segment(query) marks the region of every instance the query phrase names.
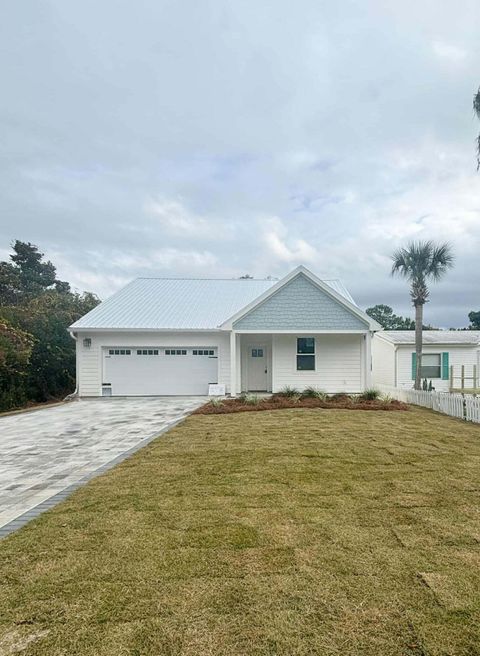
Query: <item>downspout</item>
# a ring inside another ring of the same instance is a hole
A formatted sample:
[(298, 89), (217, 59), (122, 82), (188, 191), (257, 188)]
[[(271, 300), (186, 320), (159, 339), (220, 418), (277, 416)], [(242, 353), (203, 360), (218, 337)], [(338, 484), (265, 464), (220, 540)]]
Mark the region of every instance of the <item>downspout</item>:
[(74, 392), (70, 394), (65, 397), (64, 401), (70, 401), (78, 397), (79, 383), (79, 377), (78, 354), (78, 339), (75, 333), (71, 331), (68, 331), (71, 337), (76, 343), (76, 386)]
[(394, 344), (394, 387), (397, 387), (397, 381), (398, 355), (398, 346)]

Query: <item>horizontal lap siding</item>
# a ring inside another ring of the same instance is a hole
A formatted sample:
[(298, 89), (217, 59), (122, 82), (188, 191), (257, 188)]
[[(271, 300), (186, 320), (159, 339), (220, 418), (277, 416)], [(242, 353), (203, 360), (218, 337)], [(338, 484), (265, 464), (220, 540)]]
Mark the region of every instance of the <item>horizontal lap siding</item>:
[[(465, 376), (472, 376), (473, 368), (474, 363), (478, 366), (478, 351), (477, 347), (467, 346), (438, 346), (424, 345), (422, 350), (423, 354), (449, 352), (449, 366), (453, 365), (455, 372), (455, 376), (460, 376), (461, 366), (465, 364)], [(413, 345), (407, 346), (399, 346), (397, 350), (397, 387), (412, 387), (413, 383), (412, 376), (412, 354), (415, 350)], [(439, 391), (448, 391), (449, 387), (449, 380), (432, 379), (433, 386)], [(454, 386), (460, 386), (460, 382), (457, 378)], [(467, 380), (465, 386), (471, 386), (472, 382)]]
[(374, 336), (372, 343), (372, 381), (374, 385), (386, 385), (393, 386), (395, 383), (395, 349), (393, 345), (379, 337)]
[(273, 390), (278, 391), (287, 385), (302, 389), (310, 385), (314, 386), (327, 392), (357, 392), (362, 390), (364, 386), (362, 380), (362, 345), (363, 335), (314, 335), (316, 340), (316, 371), (296, 371), (296, 335), (273, 335)]
[[(80, 333), (77, 342), (77, 359), (79, 370), (79, 396), (100, 396), (102, 384), (103, 348), (116, 346), (125, 347), (149, 347), (176, 346), (180, 347), (211, 346), (218, 347), (218, 383), (226, 385), (228, 390), (230, 383), (230, 350), (229, 335), (225, 333), (198, 332), (194, 333), (158, 333), (154, 332), (144, 333), (139, 332), (131, 333)], [(90, 337), (92, 341), (91, 347), (87, 348), (83, 347), (83, 341), (84, 337)]]

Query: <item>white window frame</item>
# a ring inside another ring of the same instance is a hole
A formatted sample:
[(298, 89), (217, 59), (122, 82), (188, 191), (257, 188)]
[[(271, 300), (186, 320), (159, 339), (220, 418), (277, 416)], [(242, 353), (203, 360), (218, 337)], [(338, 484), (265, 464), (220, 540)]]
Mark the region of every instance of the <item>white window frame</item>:
[[(317, 368), (316, 351), (316, 338), (310, 335), (311, 336), (295, 336), (295, 372), (302, 374), (306, 373), (307, 374), (311, 372), (316, 372)], [(313, 353), (299, 353), (298, 348), (298, 339), (313, 339)], [(313, 369), (298, 369), (298, 356), (312, 356), (314, 360), (314, 365)]]
[[(421, 376), (422, 379), (441, 380), (442, 378), (442, 353), (422, 353)], [(425, 356), (437, 356), (439, 359), (438, 369), (439, 369), (439, 376), (432, 376), (424, 375), (423, 371), (423, 367), (426, 366), (432, 367), (438, 365), (425, 365), (424, 360)]]

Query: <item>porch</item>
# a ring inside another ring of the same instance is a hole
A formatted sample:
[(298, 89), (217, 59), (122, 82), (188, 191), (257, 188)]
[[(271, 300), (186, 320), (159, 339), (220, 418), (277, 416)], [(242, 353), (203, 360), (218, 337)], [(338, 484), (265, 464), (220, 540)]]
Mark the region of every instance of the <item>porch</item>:
[(270, 332), (230, 331), (230, 392), (233, 397), (242, 392), (276, 392), (288, 385), (301, 390), (311, 385), (330, 393), (342, 392), (351, 393), (360, 392), (371, 386), (371, 335), (369, 331), (358, 331), (302, 333), (286, 331)]

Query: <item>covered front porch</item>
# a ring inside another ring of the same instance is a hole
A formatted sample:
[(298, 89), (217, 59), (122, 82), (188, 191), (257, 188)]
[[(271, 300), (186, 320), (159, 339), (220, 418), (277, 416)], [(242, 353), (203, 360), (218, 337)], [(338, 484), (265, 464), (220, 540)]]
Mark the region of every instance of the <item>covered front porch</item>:
[(287, 385), (302, 390), (310, 385), (330, 393), (344, 392), (351, 393), (360, 392), (371, 386), (371, 335), (369, 331), (358, 331), (301, 333), (288, 331), (257, 332), (253, 331), (230, 331), (230, 392), (233, 397), (242, 392), (278, 392)]

